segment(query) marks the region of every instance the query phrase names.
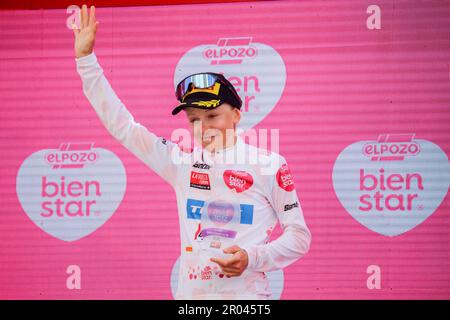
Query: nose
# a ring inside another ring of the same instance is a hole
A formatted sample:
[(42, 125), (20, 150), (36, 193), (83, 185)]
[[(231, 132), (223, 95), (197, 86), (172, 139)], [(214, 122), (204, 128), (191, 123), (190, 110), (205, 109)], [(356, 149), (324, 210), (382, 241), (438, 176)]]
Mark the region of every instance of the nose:
[(202, 134), (204, 134), (207, 130), (212, 129), (212, 128), (208, 122), (209, 121), (202, 120), (198, 120), (194, 122), (194, 132), (198, 132)]
[(203, 135), (208, 128), (208, 126), (202, 120), (198, 120), (194, 122), (193, 130), (194, 136), (197, 141), (202, 141), (203, 139)]

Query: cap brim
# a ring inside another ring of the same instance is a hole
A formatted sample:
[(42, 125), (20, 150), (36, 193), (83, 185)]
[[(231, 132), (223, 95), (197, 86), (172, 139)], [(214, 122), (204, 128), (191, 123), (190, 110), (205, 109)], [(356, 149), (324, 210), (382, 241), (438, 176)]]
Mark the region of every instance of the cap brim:
[[(227, 101), (220, 101), (218, 105), (213, 108), (209, 107), (200, 106), (196, 104), (186, 103), (182, 103), (173, 109), (172, 114), (172, 115), (176, 115), (177, 114), (181, 111), (189, 107), (195, 108), (198, 109), (203, 109), (208, 110), (215, 109)], [(194, 100), (193, 102), (195, 102)]]
[(174, 108), (172, 112), (172, 115), (174, 115), (178, 114), (181, 110), (185, 109), (188, 105), (185, 103), (181, 103), (181, 104)]

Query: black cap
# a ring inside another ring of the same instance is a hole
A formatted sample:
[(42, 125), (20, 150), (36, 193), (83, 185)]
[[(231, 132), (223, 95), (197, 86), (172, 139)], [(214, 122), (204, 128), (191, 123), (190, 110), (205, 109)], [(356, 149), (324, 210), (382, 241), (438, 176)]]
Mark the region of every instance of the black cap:
[[(225, 80), (232, 89), (231, 89), (225, 84), (220, 82), (216, 82), (214, 90), (194, 89), (192, 93), (187, 94), (182, 103), (173, 109), (172, 115), (176, 115), (182, 110), (188, 107), (203, 109), (213, 109), (218, 107), (224, 103), (228, 103), (234, 107), (240, 109), (242, 105), (242, 101), (237, 94), (229, 81)], [(230, 90), (234, 90), (234, 94), (232, 91)]]

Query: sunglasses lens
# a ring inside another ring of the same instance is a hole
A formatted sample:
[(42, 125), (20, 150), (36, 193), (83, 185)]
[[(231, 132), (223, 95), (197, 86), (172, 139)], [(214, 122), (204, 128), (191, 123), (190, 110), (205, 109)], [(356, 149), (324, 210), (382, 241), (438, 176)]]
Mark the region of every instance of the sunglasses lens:
[(207, 88), (213, 86), (216, 81), (217, 77), (209, 74), (200, 74), (192, 76), (192, 83), (198, 88)]
[(177, 87), (177, 97), (180, 101), (184, 95), (194, 88), (202, 89), (210, 87), (214, 85), (217, 79), (217, 76), (210, 74), (196, 74), (188, 77), (180, 82)]

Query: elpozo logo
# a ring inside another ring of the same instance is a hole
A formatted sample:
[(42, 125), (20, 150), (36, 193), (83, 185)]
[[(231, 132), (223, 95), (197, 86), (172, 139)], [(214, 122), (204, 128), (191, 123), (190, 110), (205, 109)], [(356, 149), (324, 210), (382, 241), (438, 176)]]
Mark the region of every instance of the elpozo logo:
[(100, 148), (94, 148), (92, 143), (62, 143), (58, 149), (48, 149), (35, 152), (25, 159), (19, 169), (16, 180), (16, 190), (19, 201), (23, 209), (30, 219), (42, 230), (52, 236), (64, 241), (73, 241), (78, 240), (92, 233), (104, 224), (113, 214), (122, 200), (126, 189), (126, 175), (124, 167), (121, 161), (113, 152)]
[(174, 86), (188, 75), (201, 72), (213, 72), (223, 74), (235, 87), (243, 102), (242, 111), (242, 118), (238, 128), (245, 130), (255, 126), (265, 118), (273, 109), (279, 100), (284, 90), (286, 79), (286, 68), (282, 58), (275, 49), (265, 44), (253, 42), (252, 37), (235, 37), (233, 38), (220, 38), (215, 45), (209, 44), (196, 46), (184, 54), (177, 64), (174, 75)]
[(253, 59), (257, 56), (258, 50), (256, 46), (252, 45), (252, 37), (244, 37), (242, 38), (221, 38), (215, 46), (207, 47), (203, 52), (203, 57), (213, 65), (237, 64), (241, 64), (245, 60)]
[(427, 219), (441, 204), (448, 191), (450, 180), (450, 168), (447, 156), (439, 147), (430, 141), (414, 138), (415, 134), (381, 134), (376, 141), (359, 141), (348, 146), (340, 153), (335, 162), (333, 170), (333, 184), (335, 192), (339, 200), (348, 213), (360, 223), (369, 229), (385, 236), (397, 236), (413, 229)]

